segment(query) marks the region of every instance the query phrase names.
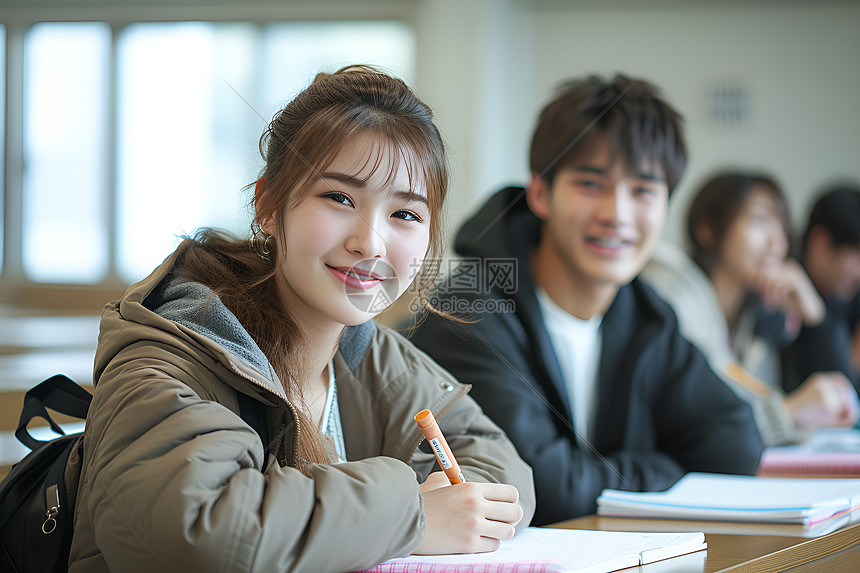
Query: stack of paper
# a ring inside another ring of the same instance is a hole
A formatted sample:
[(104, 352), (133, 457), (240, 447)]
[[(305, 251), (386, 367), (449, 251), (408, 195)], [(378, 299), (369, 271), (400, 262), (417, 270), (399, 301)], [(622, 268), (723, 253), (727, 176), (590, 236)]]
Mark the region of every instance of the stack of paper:
[(598, 500), (598, 515), (607, 516), (730, 521), (745, 522), (800, 524), (808, 535), (823, 535), (860, 518), (860, 479), (812, 479), (768, 478), (714, 474), (692, 473), (682, 478), (676, 485), (664, 492), (630, 492), (614, 490), (604, 490)]
[[(527, 528), (512, 539), (503, 542), (497, 552), (463, 555), (412, 556), (387, 561), (367, 571), (374, 573), (598, 573), (604, 573), (641, 565), (706, 549), (703, 533), (636, 533), (534, 528)], [(703, 561), (705, 554), (700, 554), (699, 567)]]

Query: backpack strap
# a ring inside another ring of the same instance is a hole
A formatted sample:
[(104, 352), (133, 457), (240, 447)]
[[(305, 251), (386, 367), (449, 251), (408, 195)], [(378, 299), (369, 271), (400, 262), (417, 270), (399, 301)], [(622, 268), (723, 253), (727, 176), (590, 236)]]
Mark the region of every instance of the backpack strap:
[(238, 404), (241, 418), (257, 432), (263, 444), (264, 451), (268, 451), (270, 445), (270, 441), (264, 405), (250, 396), (240, 392), (236, 392), (238, 400)]
[(27, 427), (33, 418), (40, 417), (46, 420), (53, 431), (61, 435), (66, 435), (61, 427), (55, 423), (47, 411), (46, 407), (66, 415), (85, 420), (93, 395), (65, 375), (57, 374), (45, 380), (26, 392), (22, 410), (15, 436), (20, 442), (32, 450), (46, 444), (50, 441), (37, 440), (29, 432)]

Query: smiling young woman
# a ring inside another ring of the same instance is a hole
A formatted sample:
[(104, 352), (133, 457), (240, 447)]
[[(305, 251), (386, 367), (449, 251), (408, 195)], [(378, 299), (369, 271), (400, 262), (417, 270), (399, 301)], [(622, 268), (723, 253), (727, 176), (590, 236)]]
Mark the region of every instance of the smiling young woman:
[[(237, 238), (208, 229), (185, 241), (158, 269), (105, 309), (96, 359), (95, 392), (86, 427), (70, 571), (159, 570), (166, 561), (179, 570), (341, 571), (363, 569), (400, 554), (490, 551), (529, 523), (535, 505), (531, 473), (508, 440), (466, 394), (468, 390), (398, 334), (370, 320), (417, 280), (424, 285), (433, 272), (421, 263), (441, 253), (441, 214), (447, 186), (445, 150), (429, 109), (401, 81), (367, 67), (355, 66), (319, 76), (275, 117), (260, 140), (265, 166), (254, 187), (255, 230), (250, 238)], [(469, 483), (449, 486), (443, 472), (433, 472), (435, 456), (423, 447), (414, 414), (432, 406)], [(271, 437), (268, 449), (240, 414), (248, 398), (265, 413), (263, 425)]]

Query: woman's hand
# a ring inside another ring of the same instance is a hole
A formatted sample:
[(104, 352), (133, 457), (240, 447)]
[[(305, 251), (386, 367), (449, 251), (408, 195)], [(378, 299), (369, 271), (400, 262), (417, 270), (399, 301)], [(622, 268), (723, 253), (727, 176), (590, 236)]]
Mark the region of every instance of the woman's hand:
[(518, 504), (518, 490), (511, 485), (473, 482), (451, 485), (443, 472), (435, 472), (419, 487), (424, 500), (424, 509), (426, 517), (426, 527), (424, 539), (414, 553), (420, 554), (475, 553), (497, 550), (501, 540), (513, 538), (515, 527), (523, 517), (523, 510)]
[(812, 375), (798, 388), (786, 397), (785, 404), (796, 425), (801, 428), (832, 427), (850, 427), (854, 425), (860, 412), (857, 393), (848, 379), (840, 372), (820, 372)]
[(769, 265), (760, 269), (753, 280), (753, 286), (766, 308), (773, 310), (779, 310), (800, 319), (803, 324), (809, 326), (814, 326), (821, 323), (824, 319), (826, 311), (824, 304), (807, 273), (795, 259), (789, 259), (778, 265)]
[(419, 486), (420, 493), (424, 496), (431, 491), (444, 487), (447, 487), (451, 485), (450, 480), (444, 472), (438, 471), (430, 474), (423, 484)]

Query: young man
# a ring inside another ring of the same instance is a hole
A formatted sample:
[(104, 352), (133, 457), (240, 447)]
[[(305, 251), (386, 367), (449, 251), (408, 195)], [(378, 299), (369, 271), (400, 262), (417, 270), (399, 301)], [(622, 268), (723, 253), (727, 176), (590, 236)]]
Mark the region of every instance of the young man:
[(808, 371), (821, 370), (839, 370), (851, 378), (860, 392), (860, 186), (850, 183), (831, 186), (823, 190), (810, 212), (807, 227), (803, 239), (803, 262), (809, 275), (827, 305), (826, 323), (833, 331), (836, 342), (825, 347), (826, 338), (802, 331), (795, 347), (795, 356), (799, 365), (798, 380)]
[(538, 504), (533, 524), (541, 525), (594, 512), (601, 489), (663, 490), (689, 471), (754, 473), (763, 447), (750, 411), (707, 366), (702, 356), (679, 334), (676, 319), (666, 304), (635, 278), (649, 258), (663, 229), (669, 195), (682, 173), (686, 158), (680, 115), (648, 83), (619, 76), (609, 83), (594, 77), (567, 83), (541, 114), (530, 148), (531, 180), (527, 188), (507, 188), (494, 195), (458, 233), (455, 249), (465, 257), (459, 269), (441, 289), (437, 307), (476, 321), (458, 323), (428, 314), (412, 336), (415, 342), (462, 381), (473, 385), (471, 393), (489, 416), (505, 430), (534, 472)]

